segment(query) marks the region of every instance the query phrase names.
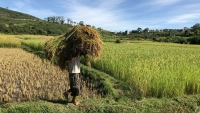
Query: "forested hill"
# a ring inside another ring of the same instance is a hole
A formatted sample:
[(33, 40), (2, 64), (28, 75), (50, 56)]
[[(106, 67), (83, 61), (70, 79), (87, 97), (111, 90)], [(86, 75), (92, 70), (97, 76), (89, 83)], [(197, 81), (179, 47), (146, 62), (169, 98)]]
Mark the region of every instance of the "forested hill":
[(17, 20), (32, 20), (33, 21), (40, 20), (40, 19), (31, 15), (15, 11), (10, 10), (3, 8), (0, 7), (0, 16), (1, 20), (0, 20), (3, 24), (4, 23), (8, 21)]
[(13, 34), (32, 34), (49, 35), (60, 35), (66, 33), (69, 28), (72, 27), (71, 25), (67, 24), (61, 24), (57, 22), (48, 22), (44, 20), (38, 18), (31, 15), (20, 12), (15, 11), (0, 7), (0, 33)]

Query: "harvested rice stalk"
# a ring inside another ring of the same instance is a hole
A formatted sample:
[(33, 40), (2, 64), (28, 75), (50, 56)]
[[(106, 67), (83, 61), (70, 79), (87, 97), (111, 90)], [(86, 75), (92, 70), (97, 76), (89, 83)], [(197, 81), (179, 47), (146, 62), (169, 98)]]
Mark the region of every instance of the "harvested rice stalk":
[(45, 45), (45, 49), (47, 58), (51, 60), (54, 60), (58, 58), (58, 63), (61, 69), (65, 69), (66, 63), (66, 61), (70, 60), (71, 57), (75, 57), (79, 55), (84, 56), (87, 64), (90, 65), (89, 60), (91, 57), (94, 61), (95, 60), (100, 57), (102, 49), (102, 43), (101, 38), (98, 32), (94, 29), (88, 26), (75, 26), (68, 32), (63, 36), (51, 39)]

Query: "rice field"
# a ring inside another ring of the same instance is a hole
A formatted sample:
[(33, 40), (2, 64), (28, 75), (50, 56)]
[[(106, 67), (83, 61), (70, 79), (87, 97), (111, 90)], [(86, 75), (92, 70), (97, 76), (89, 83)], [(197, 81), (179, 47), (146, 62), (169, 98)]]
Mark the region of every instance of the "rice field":
[(5, 49), (0, 49), (1, 56), (0, 57), (0, 86), (1, 84), (0, 91), (0, 102), (16, 101), (31, 100), (36, 98), (51, 99), (58, 99), (63, 98), (62, 95), (63, 90), (64, 90), (69, 87), (68, 84), (68, 79), (67, 72), (63, 72), (59, 70), (59, 68), (52, 65), (46, 61), (42, 61), (41, 59), (34, 55), (26, 52), (20, 49), (9, 49), (3, 48)]
[[(200, 45), (185, 45), (169, 43), (160, 43), (145, 41), (133, 41), (131, 42), (125, 42), (121, 44), (109, 43), (104, 43), (103, 48), (103, 52), (100, 59), (91, 62), (92, 66), (97, 69), (107, 73), (116, 78), (125, 82), (130, 88), (132, 92), (133, 97), (172, 97), (185, 95), (196, 94), (200, 94), (200, 59)], [(20, 45), (21, 44), (25, 45), (26, 44), (35, 48), (39, 51), (43, 50), (43, 45), (46, 40), (42, 40), (38, 37), (29, 37), (29, 39), (25, 39), (29, 36), (15, 36), (11, 35), (5, 36), (0, 35), (1, 40), (0, 41), (12, 39), (12, 47), (16, 43)], [(7, 69), (1, 68), (0, 71), (1, 73)], [(1, 56), (0, 63), (4, 60), (1, 60), (5, 57)], [(1, 45), (6, 44), (5, 43), (0, 43), (0, 47)], [(12, 61), (5, 60), (7, 63)], [(32, 61), (31, 57), (28, 61)], [(10, 60), (15, 58), (13, 56)], [(43, 65), (44, 61), (40, 63)], [(12, 65), (11, 63), (6, 66)], [(20, 72), (24, 73), (25, 70)], [(16, 50), (12, 50), (13, 52)]]
[(133, 92), (133, 96), (152, 97), (169, 97), (180, 96), (188, 94), (200, 94), (200, 45), (184, 45), (168, 43), (142, 42), (138, 42), (136, 43), (126, 43), (120, 44), (108, 43), (104, 43), (104, 48), (103, 53), (100, 59), (92, 62), (92, 66), (109, 74), (123, 81), (129, 85)]
[(24, 40), (31, 39), (44, 39), (44, 37), (53, 37), (51, 36), (36, 35), (14, 35), (4, 34), (0, 34), (0, 38), (9, 38), (14, 39), (12, 38), (19, 39), (26, 39)]
[(20, 42), (22, 43), (21, 44), (25, 46), (27, 46), (36, 51), (43, 51), (44, 50), (44, 46), (46, 42), (46, 40), (24, 40)]
[(14, 38), (12, 38), (0, 37), (0, 47), (4, 48), (5, 47), (18, 48), (22, 47), (21, 46), (21, 43), (18, 39)]
[[(63, 92), (69, 89), (69, 81), (68, 74), (67, 70), (61, 71), (59, 67), (52, 64), (48, 61), (44, 59), (42, 59), (35, 55), (18, 48), (0, 48), (0, 54), (1, 52), (0, 59), (0, 103), (4, 102), (21, 101), (31, 100), (38, 99), (57, 100), (64, 99), (63, 94)], [(83, 98), (89, 98), (94, 97), (95, 93), (96, 94), (95, 90), (88, 90), (86, 87), (86, 82), (84, 82), (83, 85), (82, 90), (83, 94), (80, 96)]]
[(43, 51), (44, 47), (44, 45), (48, 39), (53, 38), (52, 36), (48, 36), (36, 35), (10, 35), (0, 34), (0, 47), (3, 48), (21, 48), (23, 46), (27, 46), (34, 50), (39, 51)]

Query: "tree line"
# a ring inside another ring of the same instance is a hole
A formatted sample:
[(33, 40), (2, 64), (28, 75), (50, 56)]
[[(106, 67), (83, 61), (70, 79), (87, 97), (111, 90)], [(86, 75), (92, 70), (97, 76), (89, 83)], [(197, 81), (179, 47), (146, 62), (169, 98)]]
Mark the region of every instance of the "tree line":
[(200, 44), (200, 23), (196, 23), (190, 28), (186, 28), (186, 27), (182, 29), (172, 29), (154, 30), (150, 30), (148, 27), (143, 30), (141, 27), (140, 29), (140, 27), (135, 30), (133, 30), (129, 32), (128, 31), (115, 33), (114, 32), (110, 33), (110, 36), (112, 36), (116, 38), (125, 39), (145, 40), (150, 40), (160, 42), (170, 42), (177, 43), (188, 44), (186, 43), (195, 44)]

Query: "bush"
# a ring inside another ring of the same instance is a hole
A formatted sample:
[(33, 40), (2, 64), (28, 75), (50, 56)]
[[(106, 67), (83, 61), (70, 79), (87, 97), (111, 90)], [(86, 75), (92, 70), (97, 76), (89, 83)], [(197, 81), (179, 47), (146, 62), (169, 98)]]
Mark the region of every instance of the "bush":
[(118, 39), (114, 42), (119, 43), (121, 43), (121, 41), (122, 40)]
[(188, 41), (190, 44), (200, 44), (200, 36), (196, 36), (189, 38)]

